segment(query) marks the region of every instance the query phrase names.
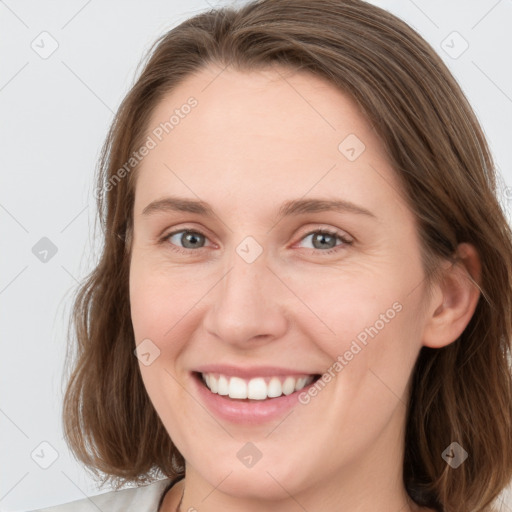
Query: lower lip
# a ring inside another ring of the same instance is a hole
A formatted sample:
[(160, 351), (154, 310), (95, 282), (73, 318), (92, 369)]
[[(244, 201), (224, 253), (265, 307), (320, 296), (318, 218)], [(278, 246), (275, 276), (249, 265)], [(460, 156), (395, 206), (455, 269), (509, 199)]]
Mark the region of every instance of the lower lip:
[(261, 424), (279, 418), (298, 403), (298, 398), (300, 393), (307, 392), (310, 387), (314, 385), (316, 381), (303, 388), (288, 395), (283, 395), (279, 397), (262, 400), (249, 401), (237, 399), (232, 399), (228, 396), (221, 395), (211, 392), (203, 382), (201, 376), (196, 373), (192, 373), (192, 377), (200, 397), (210, 411), (220, 418), (234, 423), (245, 424)]

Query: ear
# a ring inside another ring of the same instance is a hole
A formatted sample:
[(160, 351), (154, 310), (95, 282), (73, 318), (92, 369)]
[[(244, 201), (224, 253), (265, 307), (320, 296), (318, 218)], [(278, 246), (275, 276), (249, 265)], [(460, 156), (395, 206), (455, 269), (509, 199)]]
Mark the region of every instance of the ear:
[(480, 296), (481, 263), (477, 252), (473, 245), (466, 243), (462, 243), (457, 246), (456, 260), (445, 272), (440, 282), (435, 285), (435, 289), (430, 305), (422, 339), (423, 345), (432, 348), (440, 348), (448, 345), (458, 339), (470, 321), (475, 310)]

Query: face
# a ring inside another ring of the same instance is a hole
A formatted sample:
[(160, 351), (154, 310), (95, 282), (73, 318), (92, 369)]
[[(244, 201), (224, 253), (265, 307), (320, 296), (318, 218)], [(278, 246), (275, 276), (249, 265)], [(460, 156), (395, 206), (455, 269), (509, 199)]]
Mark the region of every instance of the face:
[[(356, 474), (387, 470), (394, 477), (401, 474), (401, 444), (409, 378), (422, 343), (425, 284), (415, 219), (400, 195), (400, 187), (380, 140), (350, 98), (320, 78), (306, 73), (272, 69), (244, 73), (210, 67), (189, 78), (157, 104), (146, 132), (149, 150), (142, 161), (136, 185), (130, 283), (131, 312), (135, 338), (148, 355), (139, 364), (146, 389), (171, 438), (187, 461), (187, 472), (209, 489), (229, 474), (218, 488), (233, 495), (281, 498), (307, 489)], [(215, 392), (210, 391), (201, 380), (201, 372)], [(182, 201), (152, 204), (171, 197)], [(243, 400), (244, 386), (254, 398)], [(201, 201), (206, 212), (188, 202)]]

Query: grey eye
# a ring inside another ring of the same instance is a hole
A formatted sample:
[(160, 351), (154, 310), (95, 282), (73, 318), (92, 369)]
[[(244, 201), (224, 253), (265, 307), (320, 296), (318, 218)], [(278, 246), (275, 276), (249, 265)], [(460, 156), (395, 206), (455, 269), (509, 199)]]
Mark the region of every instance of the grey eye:
[(337, 239), (341, 240), (340, 236), (336, 233), (333, 233), (325, 231), (315, 231), (305, 236), (302, 240), (305, 240), (312, 236), (311, 241), (314, 249), (329, 249), (333, 248), (337, 246)]
[[(180, 246), (181, 244), (183, 248), (190, 249), (202, 248), (205, 243), (206, 237), (200, 233), (193, 231), (183, 230), (169, 235), (169, 241), (174, 244)], [(179, 243), (171, 239), (174, 237), (178, 237)]]
[(314, 247), (318, 249), (329, 248), (334, 248), (337, 244), (336, 236), (330, 234), (322, 233), (314, 233), (312, 239)]

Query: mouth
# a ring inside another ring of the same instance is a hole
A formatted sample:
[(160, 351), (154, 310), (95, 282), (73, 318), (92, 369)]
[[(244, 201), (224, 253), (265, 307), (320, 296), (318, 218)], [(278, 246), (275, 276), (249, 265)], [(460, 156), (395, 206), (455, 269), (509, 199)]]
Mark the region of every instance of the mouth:
[(226, 399), (230, 399), (239, 402), (256, 402), (269, 401), (298, 392), (320, 379), (321, 374), (286, 375), (264, 376), (254, 377), (249, 379), (236, 376), (231, 376), (213, 372), (192, 372), (193, 376), (202, 386), (207, 388), (211, 393), (219, 395)]

